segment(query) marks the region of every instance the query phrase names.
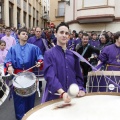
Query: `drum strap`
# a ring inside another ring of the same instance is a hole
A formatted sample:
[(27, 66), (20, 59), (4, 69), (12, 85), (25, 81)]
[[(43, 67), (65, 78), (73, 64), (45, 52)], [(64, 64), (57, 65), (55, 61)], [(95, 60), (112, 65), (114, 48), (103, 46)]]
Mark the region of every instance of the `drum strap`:
[(106, 66), (106, 70), (108, 70), (108, 67), (111, 66), (120, 68), (119, 64), (118, 66), (116, 65), (111, 64), (107, 64)]
[(47, 51), (48, 49), (49, 51), (48, 45), (47, 47), (46, 40), (44, 39), (42, 39), (44, 45)]
[(82, 55), (83, 57), (86, 52), (90, 44), (88, 44), (82, 53)]

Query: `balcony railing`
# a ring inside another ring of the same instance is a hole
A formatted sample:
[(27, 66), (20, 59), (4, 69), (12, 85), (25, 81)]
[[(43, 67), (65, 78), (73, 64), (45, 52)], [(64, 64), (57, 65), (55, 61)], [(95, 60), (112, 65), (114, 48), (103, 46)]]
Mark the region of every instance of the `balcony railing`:
[(8, 0), (13, 3), (14, 3), (14, 0)]
[(33, 16), (35, 19), (35, 8), (33, 8)]
[(64, 17), (65, 15), (65, 8), (58, 8), (60, 9), (56, 9), (55, 12), (55, 16), (58, 17)]
[(49, 21), (49, 17), (48, 14), (44, 14), (42, 17), (42, 19)]
[(24, 0), (23, 2), (23, 10), (26, 11), (27, 11), (27, 4)]
[(29, 5), (28, 12), (29, 10), (29, 14), (31, 14), (31, 5)]
[(17, 0), (17, 6), (20, 7), (21, 7), (21, 0)]
[(36, 18), (38, 21), (38, 12), (36, 12)]
[(1, 17), (0, 22), (0, 24), (5, 24), (5, 22)]

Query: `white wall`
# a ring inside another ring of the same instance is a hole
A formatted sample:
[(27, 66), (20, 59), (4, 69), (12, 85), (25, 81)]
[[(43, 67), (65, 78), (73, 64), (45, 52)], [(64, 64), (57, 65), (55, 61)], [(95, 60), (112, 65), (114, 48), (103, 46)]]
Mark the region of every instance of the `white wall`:
[(73, 20), (73, 0), (70, 0), (70, 7), (67, 3), (65, 6), (65, 22)]
[(78, 23), (70, 24), (69, 26), (71, 30), (76, 30), (78, 33), (80, 30), (89, 31), (100, 31), (105, 30), (106, 31), (110, 31), (114, 33), (118, 31), (120, 31), (120, 22), (114, 22), (110, 23), (103, 23), (89, 24), (76, 24)]

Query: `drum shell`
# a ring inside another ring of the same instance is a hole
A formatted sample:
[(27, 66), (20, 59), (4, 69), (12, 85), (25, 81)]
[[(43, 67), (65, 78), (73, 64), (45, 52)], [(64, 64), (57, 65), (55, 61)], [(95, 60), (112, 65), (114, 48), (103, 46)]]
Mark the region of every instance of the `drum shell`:
[(0, 73), (3, 77), (5, 75), (4, 72), (4, 64), (2, 64), (4, 63), (0, 64)]
[(9, 93), (9, 87), (4, 83), (2, 79), (0, 79), (0, 105), (3, 104), (3, 103), (6, 99)]
[(14, 90), (16, 93), (18, 95), (22, 97), (26, 97), (30, 96), (36, 92), (36, 84), (35, 82), (32, 86), (25, 88), (18, 88), (14, 86)]
[[(13, 80), (14, 92), (15, 90), (16, 94), (22, 97), (26, 97), (30, 96), (36, 92), (36, 77), (34, 73), (30, 72), (24, 72), (26, 73), (20, 72), (22, 73), (18, 73), (17, 75)], [(22, 88), (15, 86), (14, 82), (15, 83), (17, 82), (15, 82), (17, 77), (22, 76), (24, 75), (28, 75), (26, 76), (28, 77), (32, 80), (33, 80), (34, 83), (31, 85), (27, 87), (24, 87), (23, 89), (22, 84), (19, 83), (21, 87)]]
[[(98, 72), (93, 71), (88, 73), (88, 77), (86, 87), (86, 89), (88, 93), (93, 92), (120, 92), (120, 89), (116, 86), (109, 80), (108, 81), (107, 76), (109, 78), (114, 82), (119, 85), (120, 85), (120, 75), (119, 71), (96, 71)], [(113, 90), (112, 88), (111, 90), (110, 85), (114, 86)], [(106, 75), (107, 77), (105, 77)]]

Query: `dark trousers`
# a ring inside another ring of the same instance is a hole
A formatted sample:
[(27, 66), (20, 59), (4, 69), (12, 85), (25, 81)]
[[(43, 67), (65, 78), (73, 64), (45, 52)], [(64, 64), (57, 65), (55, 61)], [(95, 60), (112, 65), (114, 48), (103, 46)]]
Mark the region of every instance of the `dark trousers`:
[(19, 120), (21, 120), (25, 113), (29, 111), (30, 109), (34, 107), (35, 97), (35, 93), (32, 95), (27, 97), (23, 97), (19, 96), (14, 92), (13, 92), (14, 106), (16, 119)]

